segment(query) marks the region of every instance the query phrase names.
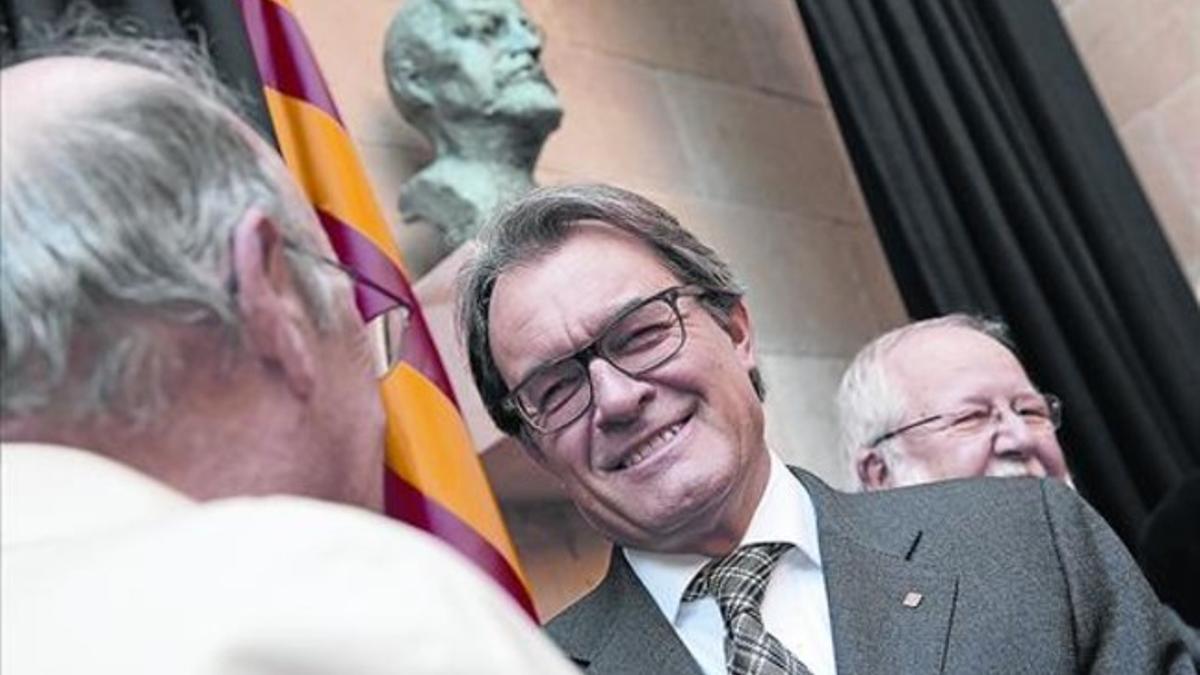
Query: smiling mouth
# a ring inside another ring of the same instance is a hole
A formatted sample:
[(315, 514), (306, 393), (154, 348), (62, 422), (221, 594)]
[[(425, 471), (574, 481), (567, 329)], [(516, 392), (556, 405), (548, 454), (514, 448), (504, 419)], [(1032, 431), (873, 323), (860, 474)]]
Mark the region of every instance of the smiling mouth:
[(683, 419), (663, 429), (650, 438), (639, 444), (632, 452), (628, 453), (613, 470), (620, 471), (632, 468), (640, 464), (655, 455), (673, 441), (693, 417), (689, 415)]

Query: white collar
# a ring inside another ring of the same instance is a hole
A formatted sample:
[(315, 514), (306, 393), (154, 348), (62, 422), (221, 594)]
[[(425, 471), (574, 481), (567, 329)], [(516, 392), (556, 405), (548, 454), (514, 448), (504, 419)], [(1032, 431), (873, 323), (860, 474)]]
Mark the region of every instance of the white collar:
[(104, 531), (160, 517), (165, 513), (195, 503), (182, 494), (131, 468), (90, 451), (56, 445), (28, 443), (2, 443), (0, 448), (0, 537), (5, 547), (42, 540)]
[[(773, 453), (768, 452), (770, 459), (768, 482), (745, 535), (739, 545), (767, 542), (786, 542), (794, 545), (804, 556), (804, 564), (821, 567), (815, 510), (811, 499), (803, 485)], [(683, 593), (694, 576), (711, 558), (695, 554), (669, 554), (630, 549), (622, 549), (625, 557), (664, 615), (673, 623), (677, 618)]]

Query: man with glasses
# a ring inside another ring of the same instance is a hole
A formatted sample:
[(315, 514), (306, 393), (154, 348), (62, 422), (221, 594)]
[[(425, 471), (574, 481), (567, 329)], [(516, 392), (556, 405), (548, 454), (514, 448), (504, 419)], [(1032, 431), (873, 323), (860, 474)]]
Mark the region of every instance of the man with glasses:
[(548, 623), (548, 632), (575, 661), (592, 673), (744, 673), (1091, 672), (1196, 672), (1179, 648), (1181, 636), (1112, 532), (1074, 493), (1055, 481), (1005, 481), (949, 483), (865, 495), (836, 493), (809, 473), (786, 467), (767, 449), (751, 319), (729, 267), (661, 208), (628, 191), (602, 186), (565, 186), (540, 190), (517, 201), (493, 219), (463, 277), (460, 317), (477, 386), (493, 420), (558, 480), (587, 521), (617, 545), (600, 586)]
[(842, 441), (855, 482), (868, 491), (949, 479), (985, 476), (1025, 476), (1048, 477), (1071, 482), (1055, 431), (1061, 423), (1062, 404), (1054, 395), (1041, 392), (1034, 386), (1013, 351), (1006, 327), (1000, 322), (962, 314), (957, 314), (913, 323), (884, 334), (861, 349), (843, 376), (837, 398)]
[(380, 516), (385, 425), (371, 366), (375, 360), (343, 275), (312, 211), (275, 154), (224, 105), (230, 100), (199, 55), (180, 43), (68, 39), (60, 56), (44, 56), (0, 70), (0, 315), (2, 362), (0, 428), (3, 563), (0, 671), (7, 673), (566, 673), (571, 668), (503, 592), (436, 539)]

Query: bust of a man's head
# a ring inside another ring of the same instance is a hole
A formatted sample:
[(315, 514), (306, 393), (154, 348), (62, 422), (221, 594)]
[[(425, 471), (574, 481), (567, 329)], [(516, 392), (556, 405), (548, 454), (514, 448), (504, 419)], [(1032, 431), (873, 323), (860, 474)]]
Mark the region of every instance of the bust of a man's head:
[(393, 20), (385, 39), (384, 66), (392, 99), (402, 115), (432, 141), (436, 154), (434, 161), (401, 187), (400, 209), (406, 220), (427, 222), (441, 229), (447, 243), (454, 247), (473, 237), (482, 223), (497, 206), (534, 188), (532, 170), (545, 139), (560, 123), (562, 108), (539, 62), (541, 37), (517, 0), (408, 0)]
[(558, 126), (563, 111), (539, 61), (541, 45), (539, 34), (517, 0), (408, 0), (393, 20), (386, 36), (384, 64), (392, 99), (402, 115), (432, 140), (438, 152), (531, 166), (546, 136)]

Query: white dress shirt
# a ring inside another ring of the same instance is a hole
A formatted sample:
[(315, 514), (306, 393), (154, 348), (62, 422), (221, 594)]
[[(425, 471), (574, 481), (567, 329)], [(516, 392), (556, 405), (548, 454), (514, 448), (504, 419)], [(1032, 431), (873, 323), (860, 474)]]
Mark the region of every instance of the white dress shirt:
[(572, 673), (576, 671), (505, 594), (441, 542), (421, 532), (361, 509), (294, 497), (239, 498), (197, 503), (147, 476), (91, 452), (46, 445), (0, 444), (0, 534), (2, 538), (0, 613), (0, 672), (15, 675), (118, 673), (122, 675), (277, 675), (303, 673), (387, 674)]
[[(795, 545), (781, 557), (769, 579), (762, 605), (762, 612), (765, 628), (806, 665), (813, 675), (833, 675), (836, 671), (828, 602), (819, 548), (815, 510), (808, 492), (780, 460), (772, 454), (768, 483), (741, 545), (777, 541)], [(716, 601), (710, 596), (684, 603), (682, 596), (693, 577), (711, 559), (698, 555), (656, 553), (625, 549), (624, 554), (636, 574), (706, 675), (726, 675), (724, 647), (726, 629)]]

